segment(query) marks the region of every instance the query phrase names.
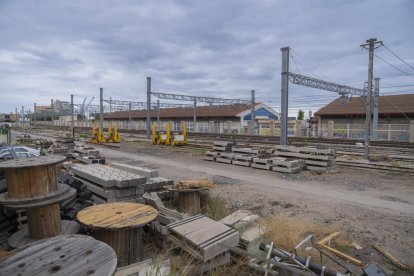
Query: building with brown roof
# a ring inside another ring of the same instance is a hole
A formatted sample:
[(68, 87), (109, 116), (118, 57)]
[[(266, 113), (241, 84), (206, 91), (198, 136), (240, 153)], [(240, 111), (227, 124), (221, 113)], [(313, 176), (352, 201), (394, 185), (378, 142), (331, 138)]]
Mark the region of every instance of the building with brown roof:
[[(240, 129), (247, 128), (247, 124), (251, 119), (251, 114), (250, 105), (242, 104), (236, 104), (232, 105), (227, 105), (197, 106), (195, 111), (198, 128), (208, 128), (209, 123), (214, 122), (215, 128), (226, 128), (229, 124), (234, 131), (239, 133)], [(182, 121), (193, 122), (194, 118), (194, 107), (180, 107), (178, 108), (170, 108), (160, 109), (159, 113), (155, 110), (151, 110), (150, 114), (152, 123), (153, 122), (157, 121), (158, 116), (161, 123), (171, 122), (173, 125), (178, 127)], [(104, 121), (132, 121), (144, 124), (146, 120), (146, 110), (133, 110), (131, 111), (121, 111), (104, 114)], [(255, 107), (255, 115), (256, 121), (260, 124), (261, 120), (279, 120), (279, 114), (274, 110), (265, 104), (259, 103)], [(199, 131), (203, 131), (203, 129), (199, 129)]]
[[(414, 94), (405, 94), (401, 95), (397, 95), (379, 96), (379, 112), (378, 110), (379, 123), (407, 123), (411, 120), (414, 120)], [(366, 112), (365, 103), (361, 97), (352, 97), (348, 103), (342, 103), (340, 99), (336, 99), (316, 112), (315, 115), (319, 117), (323, 123), (328, 120), (333, 120), (336, 122), (347, 122), (351, 123), (364, 122)]]
[[(340, 99), (336, 99), (316, 112), (315, 117), (317, 120), (317, 129), (320, 136), (329, 129), (329, 121), (333, 126), (333, 130), (329, 136), (333, 136), (333, 138), (348, 138), (363, 139), (364, 135), (364, 128), (366, 113), (365, 104), (362, 97), (354, 97), (347, 103), (342, 103)], [(378, 111), (378, 130), (377, 134), (379, 139), (390, 140), (398, 140), (403, 141), (408, 140), (410, 129), (410, 121), (414, 121), (414, 94), (403, 94), (401, 95), (395, 95), (379, 96)]]

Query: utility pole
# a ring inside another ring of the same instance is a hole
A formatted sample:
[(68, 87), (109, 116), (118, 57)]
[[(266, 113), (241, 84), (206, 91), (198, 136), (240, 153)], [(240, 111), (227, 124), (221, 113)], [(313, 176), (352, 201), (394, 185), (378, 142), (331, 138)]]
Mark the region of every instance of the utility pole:
[(51, 112), (52, 110), (51, 117), (51, 124), (54, 125), (54, 111), (55, 113), (54, 106), (54, 101), (55, 100), (51, 99)]
[(157, 100), (157, 120), (158, 126), (159, 128), (160, 118), (160, 102), (161, 101)]
[(22, 120), (22, 124), (23, 126), (25, 122), (24, 115), (24, 106), (21, 107)]
[(287, 145), (288, 143), (287, 135), (288, 131), (288, 96), (289, 78), (288, 80), (289, 74), (289, 61), (290, 47), (285, 47), (281, 48), (282, 54), (282, 60), (281, 83), (281, 96), (280, 129), (280, 145)]
[[(374, 50), (382, 45), (382, 41), (377, 41), (376, 38), (372, 38), (368, 40), (366, 44), (360, 46), (364, 48), (368, 47), (369, 53), (368, 79), (368, 84), (365, 95), (366, 110), (365, 133), (364, 157), (364, 159), (369, 160), (369, 149), (371, 129), (371, 114), (372, 116), (371, 107), (372, 88), (373, 80), (373, 66)], [(379, 46), (375, 45), (379, 44)]]
[(71, 94), (71, 124), (72, 134), (72, 138), (74, 138), (74, 96), (75, 95)]
[(150, 117), (151, 99), (151, 77), (147, 77), (147, 111), (146, 125), (147, 139), (151, 139), (151, 122)]
[(133, 104), (129, 103), (129, 113), (128, 111), (129, 117), (129, 126), (131, 122), (131, 115), (132, 105)]
[(198, 99), (194, 98), (193, 107), (194, 111), (193, 109), (193, 115), (194, 129), (195, 127), (196, 119), (197, 117), (196, 112), (197, 100)]
[(17, 122), (19, 121), (18, 116), (18, 111), (16, 106), (15, 109), (15, 113), (16, 119), (15, 117), (16, 126), (17, 128)]
[(378, 121), (379, 103), (379, 84), (380, 78), (374, 78), (374, 91), (373, 106), (374, 104), (373, 111), (373, 138), (376, 139), (378, 138)]
[(110, 108), (110, 113), (112, 113), (112, 97), (110, 97), (110, 102), (109, 100)]
[(103, 88), (100, 88), (100, 117), (99, 115), (100, 123), (101, 131), (103, 132), (104, 117), (103, 112)]
[(251, 133), (252, 135), (256, 135), (255, 126), (255, 104), (255, 90), (251, 90)]
[(34, 103), (34, 116), (33, 114), (34, 118), (34, 125), (36, 125), (37, 118), (36, 117), (36, 111), (37, 107), (36, 109), (36, 103)]

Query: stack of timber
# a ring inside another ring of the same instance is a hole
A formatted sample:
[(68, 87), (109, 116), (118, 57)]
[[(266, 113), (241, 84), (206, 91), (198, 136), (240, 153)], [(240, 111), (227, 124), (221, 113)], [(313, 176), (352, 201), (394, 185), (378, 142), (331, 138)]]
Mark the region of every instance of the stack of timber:
[(331, 170), (335, 167), (336, 154), (335, 150), (331, 149), (319, 149), (307, 147), (283, 146), (278, 145), (273, 147), (273, 153), (275, 156), (289, 158), (301, 159), (305, 161), (306, 169), (309, 170), (319, 172), (325, 172)]
[(213, 220), (202, 215), (196, 215), (175, 223), (172, 223), (167, 226), (170, 232), (169, 240), (180, 247), (195, 258), (203, 263), (203, 266), (207, 266), (211, 269), (218, 266), (228, 263), (230, 260), (229, 248), (237, 246), (239, 242), (239, 233), (235, 230), (224, 224)]
[(75, 178), (85, 184), (90, 191), (94, 194), (93, 201), (100, 203), (104, 203), (120, 201), (135, 201), (144, 194), (145, 191), (160, 189), (167, 185), (173, 184), (173, 181), (165, 178), (159, 177), (157, 172), (143, 168), (127, 165), (123, 166), (122, 164), (117, 163), (113, 166), (107, 166), (99, 164), (92, 164), (86, 165), (72, 164), (71, 169)]
[(234, 144), (233, 142), (229, 141), (214, 141), (212, 147), (213, 151), (225, 152), (229, 152), (231, 151)]

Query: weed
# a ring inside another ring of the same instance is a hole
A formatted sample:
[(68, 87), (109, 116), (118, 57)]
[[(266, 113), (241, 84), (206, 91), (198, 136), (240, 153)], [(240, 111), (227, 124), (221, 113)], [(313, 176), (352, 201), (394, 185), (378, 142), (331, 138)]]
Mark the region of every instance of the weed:
[(229, 214), (229, 210), (226, 206), (226, 200), (222, 197), (217, 195), (209, 198), (206, 205), (201, 211), (202, 214), (214, 220), (219, 220), (223, 218)]

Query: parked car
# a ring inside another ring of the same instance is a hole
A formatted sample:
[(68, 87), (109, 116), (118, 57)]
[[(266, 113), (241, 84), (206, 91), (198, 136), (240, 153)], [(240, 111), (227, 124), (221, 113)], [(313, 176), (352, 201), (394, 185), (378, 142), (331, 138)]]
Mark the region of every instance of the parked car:
[(24, 146), (3, 146), (5, 147), (0, 147), (0, 161), (2, 161), (14, 159), (20, 159), (30, 157), (36, 157), (40, 156), (40, 150), (39, 150)]

